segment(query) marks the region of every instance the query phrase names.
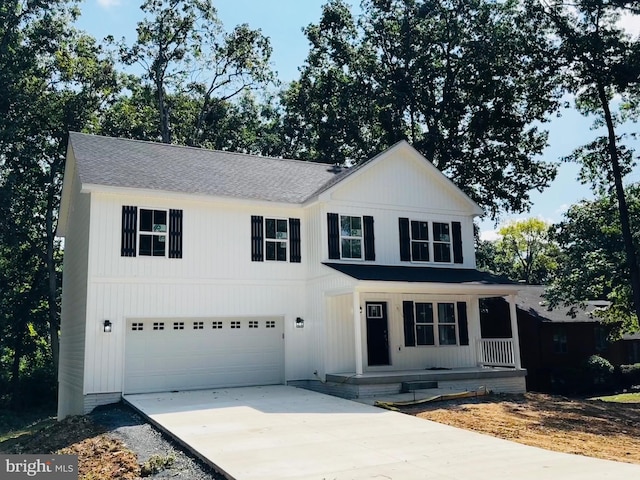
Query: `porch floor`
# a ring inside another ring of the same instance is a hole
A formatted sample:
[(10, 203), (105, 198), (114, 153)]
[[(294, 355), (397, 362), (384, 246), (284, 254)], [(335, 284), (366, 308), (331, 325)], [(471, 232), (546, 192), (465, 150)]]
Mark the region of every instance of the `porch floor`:
[(397, 371), (369, 371), (359, 375), (354, 372), (326, 374), (326, 381), (344, 384), (361, 385), (365, 385), (408, 382), (427, 381), (435, 381), (478, 380), (490, 378), (499, 378), (522, 377), (526, 376), (526, 369), (519, 369), (504, 367), (465, 367), (463, 368), (439, 369), (403, 370)]

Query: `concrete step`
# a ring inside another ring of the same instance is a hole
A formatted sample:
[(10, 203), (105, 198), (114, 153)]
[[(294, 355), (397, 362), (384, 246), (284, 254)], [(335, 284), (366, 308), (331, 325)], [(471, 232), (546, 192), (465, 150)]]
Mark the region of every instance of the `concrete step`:
[(417, 390), (436, 389), (438, 388), (438, 381), (409, 381), (407, 382), (402, 382), (401, 387), (401, 393), (413, 392)]

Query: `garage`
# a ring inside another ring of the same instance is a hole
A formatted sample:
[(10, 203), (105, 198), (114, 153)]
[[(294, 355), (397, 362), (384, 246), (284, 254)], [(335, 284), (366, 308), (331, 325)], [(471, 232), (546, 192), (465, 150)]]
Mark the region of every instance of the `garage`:
[(283, 317), (229, 318), (128, 319), (127, 326), (125, 353), (124, 394), (141, 393), (209, 388), (284, 384), (284, 352)]

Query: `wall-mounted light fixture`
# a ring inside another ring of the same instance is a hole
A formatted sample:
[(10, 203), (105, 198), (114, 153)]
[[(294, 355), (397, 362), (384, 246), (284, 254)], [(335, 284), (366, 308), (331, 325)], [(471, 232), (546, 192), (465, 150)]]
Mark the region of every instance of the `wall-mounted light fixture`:
[(296, 328), (304, 328), (304, 319), (300, 317), (297, 317), (295, 321), (295, 324)]
[(105, 319), (103, 323), (103, 331), (106, 333), (111, 333), (112, 329), (112, 323), (110, 320), (106, 319)]

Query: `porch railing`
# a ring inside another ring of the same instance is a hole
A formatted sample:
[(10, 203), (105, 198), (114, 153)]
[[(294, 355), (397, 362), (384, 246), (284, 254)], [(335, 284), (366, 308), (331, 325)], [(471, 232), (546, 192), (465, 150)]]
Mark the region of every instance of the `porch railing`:
[(479, 365), (484, 366), (495, 366), (516, 367), (515, 357), (512, 339), (508, 338), (502, 339), (478, 339), (478, 345)]

